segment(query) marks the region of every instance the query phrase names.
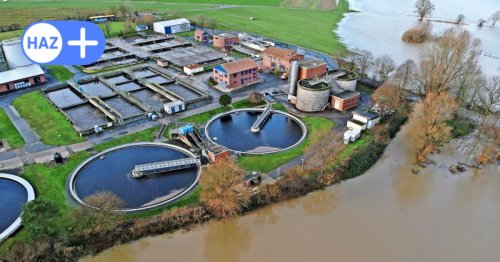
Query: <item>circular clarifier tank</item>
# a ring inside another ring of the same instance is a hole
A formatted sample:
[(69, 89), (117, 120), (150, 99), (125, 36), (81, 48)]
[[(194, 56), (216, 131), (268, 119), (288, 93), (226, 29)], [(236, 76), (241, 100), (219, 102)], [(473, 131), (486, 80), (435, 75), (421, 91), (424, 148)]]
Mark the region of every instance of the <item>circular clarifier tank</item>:
[(274, 153), (292, 148), (302, 142), (306, 136), (307, 130), (303, 122), (295, 116), (280, 111), (272, 110), (269, 118), (261, 128), (259, 132), (252, 132), (251, 128), (252, 126), (264, 109), (239, 109), (220, 114), (211, 119), (207, 124), (205, 130), (205, 134), (212, 142), (225, 147), (232, 151), (247, 154), (265, 154)]
[(124, 207), (120, 210), (128, 212), (141, 211), (157, 207), (175, 201), (195, 186), (199, 178), (200, 170), (198, 165), (189, 168), (161, 173), (137, 178), (132, 177), (131, 173), (135, 166), (179, 159), (196, 157), (190, 151), (173, 145), (158, 143), (133, 143), (109, 149), (90, 158), (81, 164), (73, 173), (68, 182), (70, 194), (73, 199), (80, 204), (86, 205), (84, 198), (100, 192), (110, 192), (116, 195), (124, 202)]
[(34, 199), (35, 195), (32, 186), (25, 180), (18, 176), (0, 173), (0, 241), (6, 238), (18, 228), (21, 224), (21, 214), (23, 205), (28, 202)]

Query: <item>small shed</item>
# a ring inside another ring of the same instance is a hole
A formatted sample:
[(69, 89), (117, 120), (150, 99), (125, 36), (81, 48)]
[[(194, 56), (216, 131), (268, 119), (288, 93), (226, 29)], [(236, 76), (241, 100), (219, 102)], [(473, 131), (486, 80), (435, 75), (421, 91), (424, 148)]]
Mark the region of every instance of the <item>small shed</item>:
[(164, 111), (171, 115), (185, 110), (185, 104), (183, 101), (177, 100), (179, 101), (175, 101), (167, 103), (164, 104)]
[(178, 19), (163, 21), (153, 23), (153, 28), (155, 32), (163, 34), (173, 34), (188, 31), (192, 30), (191, 29), (191, 22), (188, 20), (184, 18), (179, 18), (181, 19)]

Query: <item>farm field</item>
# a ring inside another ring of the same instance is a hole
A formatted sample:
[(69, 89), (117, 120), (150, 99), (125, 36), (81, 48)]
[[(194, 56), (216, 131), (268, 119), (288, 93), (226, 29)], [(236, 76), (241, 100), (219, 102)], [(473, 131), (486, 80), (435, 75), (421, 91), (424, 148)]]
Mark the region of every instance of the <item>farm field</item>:
[[(255, 1), (243, 0), (232, 1), (228, 0), (178, 0), (174, 2), (131, 1), (132, 9), (140, 11), (153, 11), (159, 13), (174, 12), (195, 22), (201, 14), (217, 20), (217, 29), (243, 31), (260, 34), (274, 39), (331, 54), (343, 52), (346, 50), (344, 46), (333, 31), (345, 12), (349, 11), (347, 0), (340, 0), (335, 11), (314, 9), (314, 5), (307, 9), (283, 6), (293, 2), (295, 7), (300, 1), (259, 0)], [(12, 24), (18, 24), (22, 27), (37, 19), (65, 19), (69, 16), (78, 16), (85, 17), (89, 15), (109, 12), (110, 6), (118, 6), (120, 2), (112, 1), (95, 1), (71, 0), (54, 2), (50, 1), (19, 0), (0, 3), (3, 13), (0, 19), (0, 27)], [(15, 32), (0, 33), (0, 40), (20, 35), (20, 32)], [(112, 24), (112, 31), (116, 34), (123, 26), (119, 24)], [(218, 7), (215, 3), (220, 4), (230, 4), (238, 6), (229, 8)], [(25, 12), (28, 7), (31, 11), (29, 13)]]

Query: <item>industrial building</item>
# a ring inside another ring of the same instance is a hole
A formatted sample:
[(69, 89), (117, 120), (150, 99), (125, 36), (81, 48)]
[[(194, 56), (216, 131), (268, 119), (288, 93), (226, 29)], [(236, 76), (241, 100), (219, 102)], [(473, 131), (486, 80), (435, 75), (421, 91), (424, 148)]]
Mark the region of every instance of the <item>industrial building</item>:
[(360, 98), (360, 94), (361, 93), (353, 91), (347, 90), (338, 94), (332, 95), (331, 98), (331, 102), (332, 108), (333, 108), (339, 111), (344, 111), (355, 107), (359, 104)]
[(190, 21), (184, 18), (170, 20), (158, 22), (153, 23), (153, 28), (155, 32), (163, 34), (173, 34), (188, 31), (192, 30), (191, 29), (191, 25)]
[(238, 36), (228, 33), (221, 33), (223, 34), (214, 35), (213, 38), (213, 45), (216, 47), (224, 49), (228, 49), (237, 44), (238, 44), (239, 40)]
[(283, 49), (276, 47), (267, 47), (263, 52), (263, 66), (266, 68), (280, 68), (280, 70), (287, 72), (290, 70), (293, 61), (300, 61), (304, 59), (304, 56), (291, 49)]
[(43, 69), (37, 64), (33, 64), (22, 52), (21, 43), (19, 39), (13, 39), (11, 40), (5, 40), (1, 42), (0, 47), (1, 51), (0, 62), (3, 66), (0, 66), (6, 71), (0, 72), (0, 93), (23, 88), (46, 82)]
[(214, 68), (212, 76), (213, 80), (218, 83), (219, 86), (224, 88), (231, 89), (250, 85), (259, 81), (258, 70), (258, 66), (256, 62), (250, 58), (249, 58), (239, 60), (219, 65)]
[(209, 37), (209, 34), (205, 31), (201, 30), (197, 29), (199, 30), (195, 30), (194, 35), (194, 37), (195, 41), (202, 42), (207, 42)]
[(348, 121), (347, 126), (349, 129), (358, 130), (364, 130), (373, 128), (380, 120), (380, 116), (377, 113), (366, 108), (360, 108), (362, 109), (357, 109), (353, 111), (353, 117), (352, 119)]
[(299, 80), (306, 79), (311, 79), (320, 78), (326, 75), (327, 73), (327, 64), (324, 60), (308, 58), (299, 62)]
[(301, 80), (297, 83), (296, 108), (299, 110), (306, 112), (312, 112), (323, 111), (329, 108), (330, 104), (330, 97), (331, 87), (329, 84), (319, 81), (309, 80), (303, 79), (305, 80)]

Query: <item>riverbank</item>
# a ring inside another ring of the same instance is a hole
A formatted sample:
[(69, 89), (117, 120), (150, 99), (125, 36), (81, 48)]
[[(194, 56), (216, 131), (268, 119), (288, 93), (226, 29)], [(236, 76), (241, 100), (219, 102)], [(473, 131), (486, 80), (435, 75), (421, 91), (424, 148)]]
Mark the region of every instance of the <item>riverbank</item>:
[[(9, 245), (3, 245), (3, 255), (6, 260), (14, 259), (23, 260), (24, 256), (36, 254), (38, 260), (76, 260), (84, 256), (98, 253), (112, 246), (129, 242), (148, 236), (174, 231), (180, 229), (187, 229), (194, 225), (206, 222), (212, 219), (212, 215), (202, 206), (195, 204), (190, 206), (176, 208), (150, 217), (128, 220), (119, 224), (114, 228), (87, 235), (81, 235), (71, 236), (69, 242), (55, 239), (49, 242), (53, 244), (47, 245), (47, 240), (40, 242), (18, 242), (14, 245), (11, 241)], [(398, 122), (397, 129), (403, 123), (399, 120), (392, 118), (386, 122), (380, 125), (380, 130), (370, 134), (367, 142), (355, 150), (350, 151), (349, 155), (339, 154), (344, 159), (338, 159), (340, 165), (333, 165), (331, 169), (320, 172), (316, 170), (302, 170), (306, 171), (297, 177), (297, 173), (285, 173), (282, 178), (273, 183), (262, 185), (259, 189), (259, 193), (255, 194), (243, 214), (259, 208), (269, 204), (298, 197), (340, 181), (360, 175), (378, 160), (388, 143), (396, 125), (394, 121)]]

